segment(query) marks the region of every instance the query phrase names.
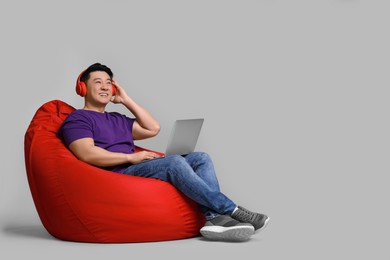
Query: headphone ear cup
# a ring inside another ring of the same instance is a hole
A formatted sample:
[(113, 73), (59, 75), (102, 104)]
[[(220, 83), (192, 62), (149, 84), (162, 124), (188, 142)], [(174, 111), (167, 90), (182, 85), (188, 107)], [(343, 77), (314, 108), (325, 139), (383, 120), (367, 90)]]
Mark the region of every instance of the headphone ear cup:
[(77, 81), (76, 90), (77, 94), (83, 97), (86, 96), (87, 92), (87, 88), (85, 83), (80, 81), (78, 83)]
[(82, 80), (81, 82), (81, 77), (86, 70), (85, 70), (81, 72), (77, 79), (76, 84), (76, 93), (81, 96), (83, 97), (86, 96), (87, 92), (87, 88), (86, 85)]
[(112, 96), (115, 96), (116, 92), (116, 90), (117, 90), (115, 85), (113, 83), (112, 88)]

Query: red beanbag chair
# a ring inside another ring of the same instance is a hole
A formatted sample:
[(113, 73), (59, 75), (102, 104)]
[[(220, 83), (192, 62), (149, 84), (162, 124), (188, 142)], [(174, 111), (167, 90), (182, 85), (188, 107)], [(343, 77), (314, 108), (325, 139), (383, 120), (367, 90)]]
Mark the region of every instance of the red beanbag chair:
[[(45, 104), (38, 109), (25, 134), (25, 159), (27, 176), (34, 203), (43, 225), (50, 234), (59, 239), (72, 241), (110, 243), (163, 241), (187, 238), (197, 236), (205, 221), (199, 210), (198, 205), (179, 191), (169, 183), (154, 179), (131, 176), (108, 171), (92, 166), (77, 159), (56, 135), (61, 123), (74, 108), (59, 100), (54, 100)], [(137, 151), (144, 149), (137, 146)]]

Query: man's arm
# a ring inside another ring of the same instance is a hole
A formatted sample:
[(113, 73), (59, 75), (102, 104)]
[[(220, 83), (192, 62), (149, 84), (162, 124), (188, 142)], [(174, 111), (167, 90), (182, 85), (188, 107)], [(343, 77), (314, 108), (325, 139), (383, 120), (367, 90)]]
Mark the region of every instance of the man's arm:
[(149, 138), (154, 136), (158, 134), (160, 130), (160, 126), (156, 119), (144, 108), (138, 104), (129, 96), (127, 94), (124, 89), (115, 82), (113, 82), (117, 89), (116, 95), (111, 102), (116, 103), (121, 103), (134, 115), (136, 120), (133, 125), (132, 134), (134, 140), (139, 140)]
[(127, 163), (131, 163), (133, 164), (138, 163), (142, 161), (154, 158), (159, 157), (159, 155), (153, 152), (143, 151), (131, 154), (111, 152), (97, 146), (96, 147), (92, 138), (82, 138), (72, 142), (69, 146), (69, 148), (75, 155), (78, 159), (87, 163), (100, 167), (105, 167), (114, 166)]

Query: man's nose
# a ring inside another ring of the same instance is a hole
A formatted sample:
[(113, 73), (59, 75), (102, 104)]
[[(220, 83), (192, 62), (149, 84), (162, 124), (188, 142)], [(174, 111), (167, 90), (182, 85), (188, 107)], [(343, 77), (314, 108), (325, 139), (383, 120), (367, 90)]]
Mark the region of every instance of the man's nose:
[(107, 83), (105, 84), (103, 84), (101, 85), (101, 89), (107, 90), (108, 89), (111, 87), (111, 84)]

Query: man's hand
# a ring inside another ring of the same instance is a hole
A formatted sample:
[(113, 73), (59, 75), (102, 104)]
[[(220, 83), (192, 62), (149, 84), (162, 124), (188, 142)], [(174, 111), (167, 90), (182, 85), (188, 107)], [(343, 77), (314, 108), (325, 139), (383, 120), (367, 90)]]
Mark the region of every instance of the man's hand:
[(119, 85), (116, 81), (112, 80), (112, 84), (116, 89), (116, 95), (111, 98), (111, 102), (116, 104), (121, 103), (123, 104), (127, 98), (128, 100), (129, 98), (129, 97), (125, 90)]
[(143, 161), (152, 159), (161, 157), (162, 156), (158, 154), (153, 152), (145, 151), (141, 151), (136, 153), (130, 154), (129, 155), (129, 162), (133, 164), (139, 163)]

